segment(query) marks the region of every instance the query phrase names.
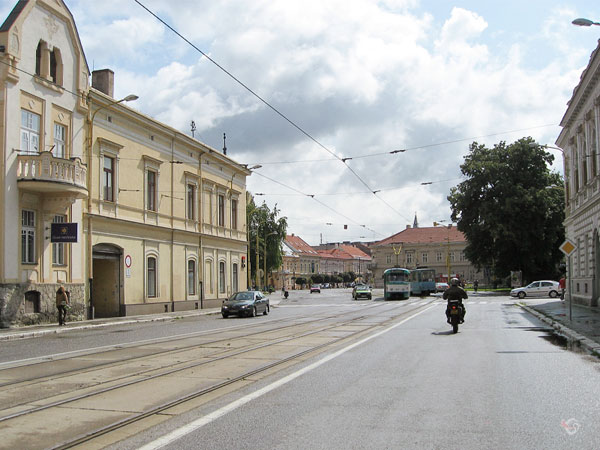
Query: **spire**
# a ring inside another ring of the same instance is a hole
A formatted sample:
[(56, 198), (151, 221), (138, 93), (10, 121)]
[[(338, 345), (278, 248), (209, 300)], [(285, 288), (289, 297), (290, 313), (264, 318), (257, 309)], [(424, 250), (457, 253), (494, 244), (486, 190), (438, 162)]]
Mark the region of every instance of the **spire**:
[(417, 214), (415, 211), (415, 215), (413, 224), (413, 228), (418, 228), (418, 223)]
[(227, 134), (223, 133), (223, 143), (224, 141), (223, 148), (223, 154), (225, 155), (227, 154), (226, 139), (226, 135)]

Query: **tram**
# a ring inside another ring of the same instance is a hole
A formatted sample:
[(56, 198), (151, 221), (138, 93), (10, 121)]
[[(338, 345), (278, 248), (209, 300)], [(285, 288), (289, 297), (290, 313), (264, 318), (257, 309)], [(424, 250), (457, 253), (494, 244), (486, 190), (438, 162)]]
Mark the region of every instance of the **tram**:
[(435, 277), (435, 269), (429, 268), (419, 268), (410, 271), (411, 295), (426, 296), (430, 295), (431, 292), (436, 292)]
[(408, 269), (400, 268), (391, 268), (384, 271), (383, 277), (384, 281), (384, 300), (401, 299), (408, 299), (410, 295), (410, 272)]

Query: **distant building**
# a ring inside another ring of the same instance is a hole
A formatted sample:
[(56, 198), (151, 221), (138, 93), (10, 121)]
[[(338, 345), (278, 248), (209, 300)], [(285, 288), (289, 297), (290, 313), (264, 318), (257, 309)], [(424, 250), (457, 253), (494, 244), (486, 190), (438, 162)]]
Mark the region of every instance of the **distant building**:
[(565, 219), (566, 237), (575, 244), (576, 249), (572, 256), (572, 271), (569, 276), (571, 282), (573, 302), (597, 307), (600, 294), (600, 158), (598, 150), (600, 143), (598, 130), (600, 126), (600, 43), (592, 53), (588, 65), (580, 76), (580, 82), (575, 88), (560, 124), (563, 128), (556, 142), (557, 146), (563, 149), (564, 156), (565, 192)]
[(372, 254), (371, 269), (376, 287), (383, 287), (383, 273), (387, 268), (398, 267), (413, 269), (421, 267), (428, 267), (436, 270), (436, 281), (448, 281), (448, 269), (450, 269), (450, 277), (457, 277), (468, 282), (476, 279), (481, 283), (486, 283), (483, 273), (478, 271), (466, 258), (464, 252), (467, 243), (463, 234), (455, 226), (433, 227), (420, 227), (414, 228), (408, 225), (406, 229), (387, 238), (375, 243), (371, 246)]
[(295, 279), (301, 277), (307, 280), (313, 275), (316, 275), (320, 273), (320, 260), (319, 253), (302, 239), (298, 236), (292, 234), (286, 236), (285, 243), (297, 258), (293, 263), (291, 282), (295, 284)]

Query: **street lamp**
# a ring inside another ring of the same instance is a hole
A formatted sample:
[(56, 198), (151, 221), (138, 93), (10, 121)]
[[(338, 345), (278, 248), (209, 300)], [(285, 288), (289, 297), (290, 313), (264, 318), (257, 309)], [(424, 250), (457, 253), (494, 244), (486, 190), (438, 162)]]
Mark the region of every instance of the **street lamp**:
[(584, 26), (588, 27), (594, 25), (600, 25), (600, 23), (596, 22), (594, 22), (591, 20), (583, 18), (578, 18), (574, 20), (573, 19), (572, 24), (579, 26)]
[(451, 226), (452, 228), (452, 223), (451, 223), (447, 225), (444, 225), (440, 222), (445, 222), (445, 220), (441, 220), (437, 222), (433, 222), (434, 227), (446, 227), (448, 231), (447, 240), (447, 248), (446, 261), (448, 277), (447, 280), (448, 284), (450, 284), (451, 274), (450, 247), (450, 235), (449, 237)]
[[(87, 183), (88, 189), (91, 189), (92, 165), (93, 130), (93, 125), (96, 114), (100, 111), (111, 107), (122, 102), (136, 101), (139, 97), (137, 95), (131, 94), (119, 100), (113, 101), (97, 109), (92, 113), (92, 105), (89, 93), (88, 98), (89, 107), (87, 117), (88, 132), (87, 149)], [(87, 242), (87, 260), (88, 278), (89, 300), (89, 307), (88, 318), (94, 319), (93, 296), (93, 265), (92, 226), (92, 202), (89, 194), (87, 207), (88, 219)]]

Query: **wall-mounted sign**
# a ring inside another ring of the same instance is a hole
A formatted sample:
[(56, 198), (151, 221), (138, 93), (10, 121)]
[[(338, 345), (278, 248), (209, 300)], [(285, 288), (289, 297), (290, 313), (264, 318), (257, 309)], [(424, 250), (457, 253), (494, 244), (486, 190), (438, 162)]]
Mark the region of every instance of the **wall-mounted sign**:
[(78, 231), (77, 223), (51, 223), (51, 243), (77, 243)]
[(130, 268), (132, 263), (132, 259), (130, 255), (126, 255), (125, 258), (125, 266), (128, 268)]

